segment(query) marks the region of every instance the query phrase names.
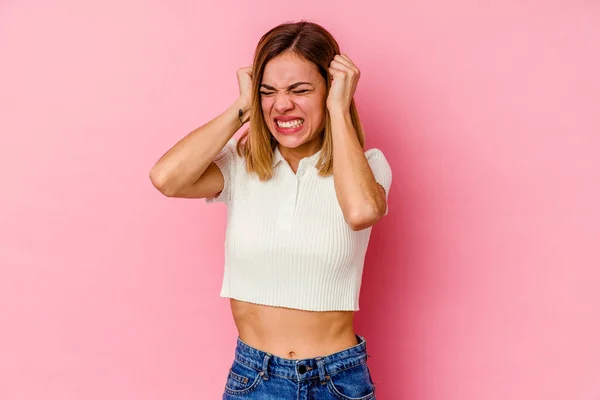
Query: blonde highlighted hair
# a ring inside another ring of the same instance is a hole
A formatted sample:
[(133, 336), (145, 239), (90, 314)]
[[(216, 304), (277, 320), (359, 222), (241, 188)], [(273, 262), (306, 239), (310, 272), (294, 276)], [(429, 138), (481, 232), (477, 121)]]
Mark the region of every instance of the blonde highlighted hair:
[[(270, 179), (273, 174), (272, 161), (277, 142), (269, 130), (264, 120), (261, 104), (260, 86), (266, 64), (272, 59), (284, 53), (291, 53), (315, 65), (326, 82), (326, 96), (329, 92), (331, 81), (328, 71), (331, 62), (336, 54), (340, 54), (339, 45), (332, 35), (320, 25), (309, 21), (302, 21), (281, 24), (268, 31), (259, 41), (255, 50), (252, 73), (252, 99), (249, 126), (238, 142), (237, 152), (246, 157), (246, 167), (248, 171), (256, 173), (262, 181)], [(322, 137), (322, 152), (316, 166), (321, 176), (327, 176), (333, 174), (333, 144), (330, 113), (326, 108), (325, 113), (324, 133)], [(364, 133), (354, 99), (351, 100), (350, 110), (351, 120), (361, 146), (364, 148)]]

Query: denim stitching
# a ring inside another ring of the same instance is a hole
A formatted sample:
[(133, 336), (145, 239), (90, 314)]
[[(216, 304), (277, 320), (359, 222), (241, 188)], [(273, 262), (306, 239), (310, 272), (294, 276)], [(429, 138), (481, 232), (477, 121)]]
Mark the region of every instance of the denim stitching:
[(344, 395), (335, 387), (334, 383), (330, 380), (328, 386), (329, 389), (332, 394), (336, 397), (342, 400), (369, 400), (374, 399), (375, 395), (375, 390), (373, 389), (371, 393), (370, 393), (365, 396), (358, 398), (352, 398)]
[[(367, 363), (367, 362), (366, 358), (365, 360), (361, 362), (339, 370), (334, 374), (330, 374), (332, 377), (340, 373), (349, 369), (357, 367), (363, 365)], [(237, 358), (236, 357), (235, 361), (257, 372), (258, 372), (262, 371), (254, 367), (245, 363)], [(269, 373), (270, 376), (276, 376), (280, 378), (286, 379), (294, 381), (299, 381), (298, 379), (280, 375), (273, 373)], [(315, 376), (317, 377), (313, 377), (305, 379), (304, 380), (308, 381), (316, 379), (319, 379), (319, 376)]]
[(246, 384), (248, 383), (249, 379), (243, 376), (237, 374), (232, 370), (230, 368), (230, 375), (232, 378), (233, 379), (239, 382)]

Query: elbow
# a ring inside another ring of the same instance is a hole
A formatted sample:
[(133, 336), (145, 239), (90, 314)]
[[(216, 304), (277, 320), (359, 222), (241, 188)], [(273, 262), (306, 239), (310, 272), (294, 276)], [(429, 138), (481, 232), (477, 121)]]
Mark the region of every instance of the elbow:
[(385, 209), (381, 209), (374, 205), (367, 205), (362, 207), (358, 207), (355, 209), (348, 212), (346, 217), (346, 221), (349, 227), (354, 231), (359, 231), (370, 227), (376, 224), (380, 220), (382, 219), (385, 213)]
[(160, 168), (154, 166), (151, 170), (149, 174), (149, 178), (154, 187), (162, 194), (168, 197), (176, 197), (176, 192), (171, 184), (169, 179), (165, 172)]

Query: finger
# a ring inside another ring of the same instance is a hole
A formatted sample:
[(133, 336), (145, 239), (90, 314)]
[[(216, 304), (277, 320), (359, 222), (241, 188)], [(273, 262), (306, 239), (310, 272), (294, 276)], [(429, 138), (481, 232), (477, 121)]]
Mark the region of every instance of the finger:
[(330, 67), (328, 69), (332, 76), (339, 75), (346, 75), (347, 72), (344, 68), (344, 70), (336, 68)]
[[(331, 62), (332, 64), (335, 63), (336, 67), (340, 68), (340, 65), (343, 65), (344, 67), (348, 72), (348, 73), (352, 73), (357, 76), (360, 75), (360, 72), (356, 66), (354, 65), (349, 66), (348, 64), (345, 64), (346, 60), (343, 62), (335, 60)], [(340, 60), (342, 59), (340, 56)]]
[(352, 70), (352, 68), (346, 64), (342, 62), (335, 60), (333, 60), (330, 65), (330, 66), (341, 70), (348, 71)]
[(340, 57), (345, 58), (343, 59), (349, 63), (349, 68), (353, 70), (356, 74), (356, 75), (360, 76), (360, 70), (356, 65), (350, 58), (346, 53), (341, 53)]
[(353, 66), (351, 62), (342, 56), (340, 55), (336, 55), (332, 61), (333, 62), (338, 62), (344, 65), (348, 68), (352, 68)]
[(352, 60), (346, 53), (341, 53), (341, 55), (340, 56), (344, 58), (352, 67), (356, 67), (355, 63)]
[(348, 67), (345, 65), (340, 63), (332, 62), (332, 66), (337, 70), (341, 72), (346, 76), (355, 77), (359, 77), (359, 71), (356, 70)]

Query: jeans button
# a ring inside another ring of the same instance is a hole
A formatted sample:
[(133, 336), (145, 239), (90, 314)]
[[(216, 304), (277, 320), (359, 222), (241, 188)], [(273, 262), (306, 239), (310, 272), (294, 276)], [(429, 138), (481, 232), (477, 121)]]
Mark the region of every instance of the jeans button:
[(301, 374), (303, 374), (307, 372), (306, 366), (302, 365), (301, 364), (298, 368), (298, 372)]

